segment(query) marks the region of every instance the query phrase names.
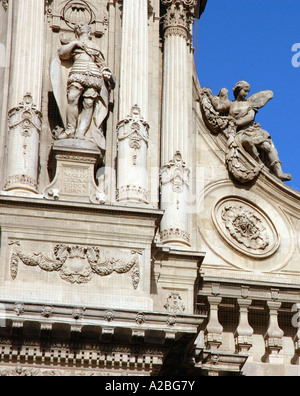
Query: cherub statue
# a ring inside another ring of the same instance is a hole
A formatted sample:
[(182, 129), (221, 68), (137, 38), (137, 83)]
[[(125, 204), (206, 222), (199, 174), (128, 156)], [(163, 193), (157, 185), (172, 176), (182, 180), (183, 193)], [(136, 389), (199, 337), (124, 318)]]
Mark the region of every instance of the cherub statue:
[[(56, 99), (65, 129), (56, 128), (54, 138), (59, 139), (74, 139), (89, 140), (93, 142), (101, 149), (105, 150), (105, 139), (103, 131), (103, 123), (108, 114), (109, 95), (111, 90), (115, 88), (115, 79), (111, 71), (107, 66), (103, 55), (99, 48), (92, 42), (90, 26), (86, 22), (81, 22), (74, 27), (75, 40), (61, 40), (62, 45), (54, 54), (51, 61), (50, 70), (51, 79), (54, 95)], [(72, 65), (68, 77), (64, 76), (68, 68), (63, 68), (62, 62), (72, 61)]]
[(210, 116), (217, 119), (217, 124), (232, 144), (234, 138), (234, 143), (243, 147), (258, 163), (266, 165), (274, 174), (277, 178), (283, 181), (288, 181), (292, 179), (291, 175), (283, 172), (277, 151), (269, 133), (261, 128), (260, 124), (254, 122), (258, 110), (266, 105), (268, 101), (274, 97), (273, 92), (269, 90), (262, 91), (247, 98), (250, 91), (250, 85), (245, 81), (239, 81), (233, 89), (235, 100), (231, 102), (228, 98), (228, 91), (225, 89), (221, 90), (218, 96), (213, 96), (209, 89), (203, 89), (202, 94), (207, 97), (213, 108), (210, 112)]

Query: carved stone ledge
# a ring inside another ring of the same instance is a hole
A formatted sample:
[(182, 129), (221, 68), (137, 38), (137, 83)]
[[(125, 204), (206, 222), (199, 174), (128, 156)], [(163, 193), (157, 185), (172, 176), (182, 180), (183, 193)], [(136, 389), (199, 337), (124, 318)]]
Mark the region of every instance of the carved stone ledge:
[(248, 355), (240, 355), (234, 354), (224, 353), (220, 351), (213, 351), (203, 350), (200, 354), (197, 359), (196, 367), (200, 367), (204, 373), (210, 376), (217, 376), (223, 373), (234, 373), (238, 374), (241, 373), (243, 367), (248, 359)]

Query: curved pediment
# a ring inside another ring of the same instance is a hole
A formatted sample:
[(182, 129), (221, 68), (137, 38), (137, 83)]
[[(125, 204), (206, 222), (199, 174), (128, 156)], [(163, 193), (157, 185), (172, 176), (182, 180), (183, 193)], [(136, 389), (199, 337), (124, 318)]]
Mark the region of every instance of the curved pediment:
[[(202, 268), (204, 273), (209, 273), (209, 268), (213, 265), (224, 271), (223, 277), (234, 277), (238, 274), (246, 273), (266, 279), (268, 273), (284, 273), (291, 283), (293, 277), (300, 276), (299, 256), (300, 246), (300, 193), (287, 186), (284, 181), (290, 179), (290, 175), (283, 173), (277, 152), (267, 132), (253, 121), (243, 127), (239, 119), (250, 113), (248, 120), (272, 97), (271, 91), (264, 91), (249, 98), (247, 103), (241, 100), (237, 105), (226, 98), (226, 90), (222, 90), (218, 96), (213, 96), (208, 89), (199, 89), (197, 165), (205, 169), (206, 175), (201, 194), (201, 208), (198, 212), (197, 225), (201, 249), (207, 249), (207, 255)], [(262, 146), (266, 141), (275, 149), (271, 153)], [(271, 164), (272, 155), (277, 155), (276, 163)], [(257, 149), (257, 157), (253, 155)]]

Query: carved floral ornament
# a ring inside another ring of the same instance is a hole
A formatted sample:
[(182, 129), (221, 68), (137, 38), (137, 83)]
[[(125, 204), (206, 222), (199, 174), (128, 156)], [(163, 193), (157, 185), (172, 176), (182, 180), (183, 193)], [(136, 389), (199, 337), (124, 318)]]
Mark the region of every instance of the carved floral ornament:
[(244, 254), (251, 257), (264, 259), (274, 254), (279, 249), (280, 241), (276, 228), (270, 218), (263, 212), (253, 204), (245, 200), (233, 197), (221, 200), (216, 206), (213, 213), (213, 220), (216, 227), (223, 239), (234, 248)]
[(53, 258), (48, 257), (42, 253), (34, 253), (30, 255), (24, 254), (18, 246), (18, 244), (14, 244), (14, 246), (10, 261), (10, 268), (12, 280), (16, 279), (20, 262), (29, 267), (38, 267), (42, 270), (48, 272), (58, 272), (62, 280), (72, 284), (85, 284), (90, 282), (95, 275), (102, 277), (108, 276), (114, 273), (121, 274), (125, 274), (131, 272), (131, 278), (134, 289), (138, 289), (140, 278), (140, 266), (139, 259), (142, 254), (141, 251), (134, 250), (131, 252), (132, 256), (131, 260), (127, 262), (119, 259), (109, 258), (111, 259), (103, 258), (104, 252), (98, 247), (72, 245), (56, 245), (53, 250)]
[(141, 114), (141, 110), (138, 105), (132, 106), (131, 112), (124, 120), (120, 121), (118, 125), (117, 124), (118, 140), (121, 141), (129, 138), (129, 143), (130, 147), (136, 149), (140, 149), (142, 140), (148, 145), (149, 137), (149, 130), (150, 126), (142, 116)]
[(23, 101), (16, 107), (10, 110), (8, 114), (9, 120), (9, 126), (10, 130), (14, 128), (19, 128), (21, 134), (26, 137), (30, 137), (33, 131), (41, 132), (41, 124), (42, 114), (37, 108), (33, 101), (32, 95), (30, 93), (26, 93), (23, 98)]
[(190, 171), (186, 164), (182, 159), (182, 155), (178, 150), (174, 156), (172, 160), (166, 166), (162, 167), (160, 172), (160, 176), (161, 186), (166, 184), (171, 183), (173, 192), (178, 193), (182, 193), (185, 185), (189, 189), (190, 179)]
[(166, 7), (166, 13), (163, 19), (165, 34), (165, 36), (170, 35), (178, 35), (183, 37), (187, 40), (189, 38), (190, 30), (192, 24), (194, 20), (194, 15), (196, 3), (196, 0), (162, 0), (162, 4)]

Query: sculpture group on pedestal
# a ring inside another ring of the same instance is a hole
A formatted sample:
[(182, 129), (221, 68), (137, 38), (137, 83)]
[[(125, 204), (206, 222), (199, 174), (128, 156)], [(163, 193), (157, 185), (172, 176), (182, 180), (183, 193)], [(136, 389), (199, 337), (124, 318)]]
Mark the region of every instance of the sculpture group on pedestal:
[[(259, 92), (247, 98), (250, 91), (250, 85), (245, 81), (239, 81), (235, 86), (233, 90), (235, 100), (231, 102), (228, 98), (228, 89), (222, 88), (218, 96), (213, 96), (211, 90), (203, 88), (200, 101), (205, 123), (213, 133), (223, 132), (227, 140), (227, 149), (226, 162), (229, 170), (234, 178), (243, 183), (251, 181), (257, 177), (265, 165), (279, 180), (288, 181), (292, 179), (291, 175), (283, 172), (277, 151), (269, 133), (261, 128), (260, 124), (255, 123), (256, 114), (260, 108), (264, 107), (273, 97), (273, 92), (269, 90)], [(241, 152), (247, 151), (257, 163), (255, 167), (241, 163)]]
[[(53, 55), (50, 67), (50, 73), (54, 95), (58, 105), (64, 128), (56, 128), (53, 133), (55, 139), (77, 139), (93, 141), (101, 150), (105, 150), (105, 138), (103, 128), (103, 124), (108, 114), (109, 96), (110, 92), (115, 86), (115, 79), (111, 71), (106, 64), (104, 57), (101, 51), (91, 40), (91, 29), (88, 23), (82, 22), (76, 25), (74, 29), (75, 35), (75, 40), (61, 39), (62, 45)], [(70, 61), (74, 60), (71, 69), (67, 78), (64, 78), (63, 62)]]
[(104, 191), (104, 179), (97, 187), (95, 179), (95, 167), (103, 166), (102, 160), (106, 149), (106, 143), (104, 123), (108, 115), (110, 92), (115, 86), (115, 77), (106, 64), (103, 53), (92, 41), (90, 24), (86, 22), (78, 22), (74, 27), (75, 39), (61, 38), (61, 46), (53, 53), (50, 65), (50, 74), (53, 92), (59, 111), (64, 128), (57, 126), (53, 132), (53, 138), (57, 141), (53, 144), (52, 153), (56, 158), (56, 175), (53, 181), (44, 191), (44, 198), (58, 200), (58, 199), (77, 200), (83, 202), (104, 203), (106, 199)]

